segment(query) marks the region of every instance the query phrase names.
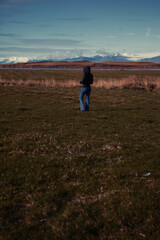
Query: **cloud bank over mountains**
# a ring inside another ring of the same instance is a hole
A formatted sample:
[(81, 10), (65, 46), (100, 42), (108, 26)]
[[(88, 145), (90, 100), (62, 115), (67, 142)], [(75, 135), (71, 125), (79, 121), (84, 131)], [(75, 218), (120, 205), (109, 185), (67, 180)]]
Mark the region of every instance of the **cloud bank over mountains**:
[[(128, 62), (135, 61), (126, 53), (122, 54), (118, 53), (113, 53), (115, 54), (97, 55), (96, 55), (92, 57), (79, 56), (79, 57), (64, 58), (58, 59), (51, 57), (53, 56), (42, 58), (37, 58), (19, 57), (14, 57), (4, 58), (0, 58), (0, 64), (10, 64), (23, 62), (23, 63), (27, 62), (31, 62), (48, 61), (66, 61), (70, 62), (75, 61), (84, 61), (95, 62), (99, 63), (111, 61), (114, 62)], [(160, 56), (156, 56), (156, 57), (147, 58), (143, 58), (138, 60), (140, 62), (150, 62), (159, 63), (160, 61)]]

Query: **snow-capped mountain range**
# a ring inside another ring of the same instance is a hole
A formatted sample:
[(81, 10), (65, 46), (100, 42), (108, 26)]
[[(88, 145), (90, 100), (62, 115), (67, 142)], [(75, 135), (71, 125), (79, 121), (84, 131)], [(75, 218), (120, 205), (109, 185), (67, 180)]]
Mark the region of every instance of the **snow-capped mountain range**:
[(104, 56), (96, 55), (92, 57), (85, 57), (83, 56), (75, 58), (71, 58), (63, 59), (66, 61), (71, 61), (69, 62), (76, 61), (82, 61), (97, 62), (97, 63), (111, 61), (122, 62), (126, 62), (131, 61), (130, 58), (117, 53), (117, 54), (110, 55)]
[[(74, 58), (56, 59), (29, 59), (25, 57), (26, 58), (20, 57), (15, 57), (0, 59), (0, 64), (11, 64), (21, 62), (32, 62), (49, 61), (66, 61), (70, 62), (77, 61), (85, 61), (101, 63), (110, 61), (115, 62), (133, 62), (129, 56), (122, 55), (118, 53), (114, 54), (113, 54), (105, 56), (96, 55), (92, 57), (88, 57), (82, 56)], [(141, 62), (147, 62), (160, 63), (160, 56), (156, 56), (156, 57), (141, 59), (137, 61)]]
[(156, 56), (158, 57), (146, 58), (140, 60), (143, 62), (147, 62), (160, 63), (160, 56)]

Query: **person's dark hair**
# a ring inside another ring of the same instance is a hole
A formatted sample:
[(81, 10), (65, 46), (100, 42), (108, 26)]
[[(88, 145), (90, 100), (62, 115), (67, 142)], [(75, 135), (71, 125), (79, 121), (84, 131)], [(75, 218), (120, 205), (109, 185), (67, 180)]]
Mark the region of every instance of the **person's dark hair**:
[(85, 74), (89, 74), (90, 72), (90, 68), (91, 70), (90, 66), (85, 66), (83, 69), (83, 71)]

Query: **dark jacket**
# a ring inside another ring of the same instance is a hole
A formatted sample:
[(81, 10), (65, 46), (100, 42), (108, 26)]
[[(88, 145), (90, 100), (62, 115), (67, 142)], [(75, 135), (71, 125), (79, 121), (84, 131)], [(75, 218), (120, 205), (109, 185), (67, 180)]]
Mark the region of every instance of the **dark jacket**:
[(83, 73), (84, 71), (83, 77), (81, 82), (80, 80), (80, 84), (83, 84), (83, 86), (91, 86), (89, 85), (93, 83), (93, 76), (90, 72), (90, 66), (87, 66), (83, 68)]

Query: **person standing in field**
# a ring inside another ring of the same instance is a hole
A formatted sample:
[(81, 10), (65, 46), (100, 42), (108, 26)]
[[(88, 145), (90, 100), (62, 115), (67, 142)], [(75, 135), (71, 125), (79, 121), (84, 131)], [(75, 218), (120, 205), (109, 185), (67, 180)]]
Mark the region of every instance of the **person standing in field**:
[[(83, 77), (81, 82), (80, 80), (80, 84), (82, 84), (83, 85), (81, 90), (80, 97), (80, 110), (83, 111), (89, 111), (90, 100), (91, 86), (89, 85), (93, 84), (93, 76), (90, 72), (90, 66), (87, 66), (83, 68), (83, 73), (84, 71)], [(85, 95), (86, 95), (86, 99), (85, 104), (84, 106), (84, 101), (83, 101)]]

